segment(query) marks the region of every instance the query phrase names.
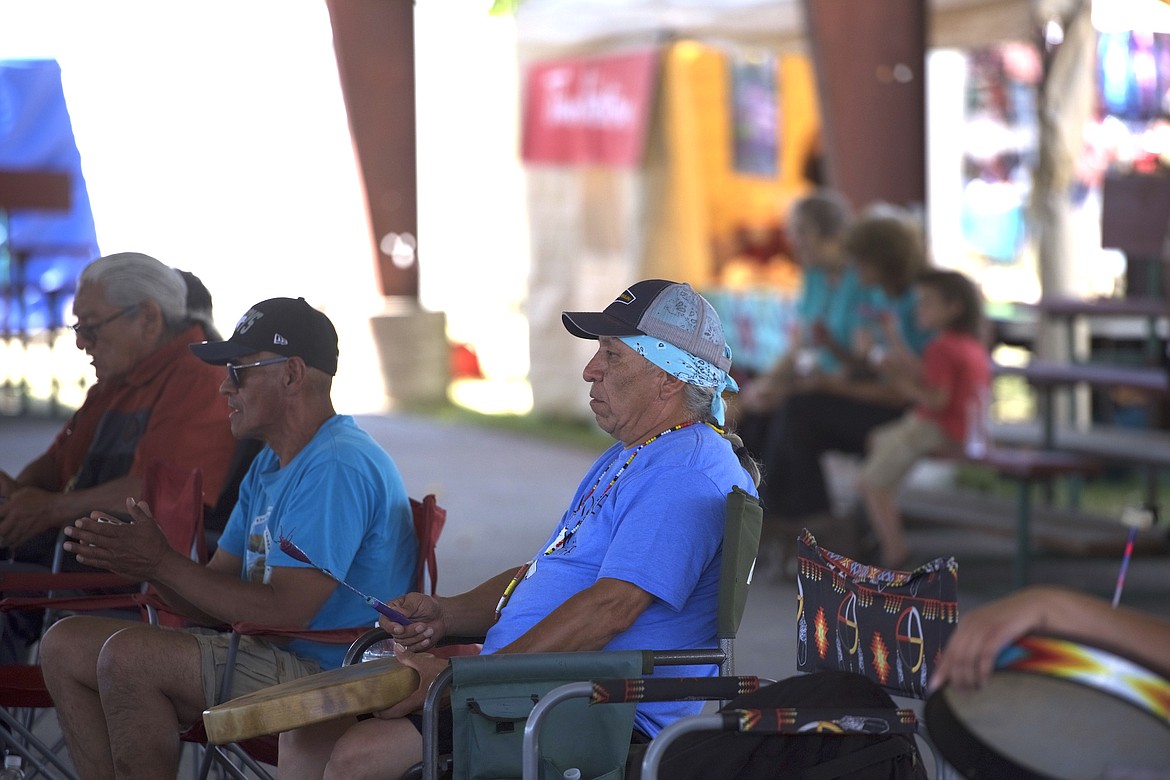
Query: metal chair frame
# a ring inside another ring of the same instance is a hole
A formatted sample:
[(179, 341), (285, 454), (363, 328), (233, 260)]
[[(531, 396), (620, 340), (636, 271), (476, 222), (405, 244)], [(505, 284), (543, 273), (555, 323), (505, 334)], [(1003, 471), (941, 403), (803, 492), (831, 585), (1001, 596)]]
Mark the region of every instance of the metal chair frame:
[[(642, 780), (657, 780), (659, 766), (670, 744), (684, 734), (700, 731), (743, 731), (744, 720), (737, 717), (727, 717), (733, 713), (717, 713), (713, 714), (702, 714), (681, 719), (663, 729), (652, 741), (643, 758), (642, 769)], [(929, 748), (934, 764), (936, 778), (950, 778), (953, 771), (925, 730), (925, 726), (911, 709), (901, 708), (896, 711), (902, 714), (906, 727), (905, 732), (913, 734)], [(824, 720), (836, 719), (841, 724), (840, 719), (853, 713), (846, 709), (824, 709)], [(781, 723), (769, 728), (755, 728), (752, 733), (791, 733)], [(891, 693), (896, 697), (919, 699), (909, 689)], [(844, 730), (854, 733), (867, 733), (862, 729), (850, 729), (845, 720)], [(559, 689), (552, 694), (566, 695), (571, 692), (560, 693)]]
[[(134, 584), (107, 572), (63, 572), (64, 554), (61, 546), (64, 536), (60, 533), (50, 572), (8, 572), (0, 574), (5, 590), (13, 592), (42, 592), (44, 597), (5, 597), (0, 603), (4, 610), (44, 609), (46, 627), (65, 613), (139, 608), (136, 597), (147, 590), (147, 583), (141, 583), (140, 593), (63, 595), (67, 593)], [(21, 689), (0, 688), (0, 740), (9, 751), (20, 755), (32, 770), (28, 780), (39, 775), (51, 778), (50, 767), (69, 780), (75, 780), (77, 774), (58, 755), (65, 744), (62, 737), (50, 746), (33, 733), (37, 718), (54, 708), (34, 658), (32, 663), (1, 669), (5, 683)], [(205, 559), (201, 471), (183, 469), (162, 460), (150, 463), (145, 474), (144, 500), (166, 521), (160, 523), (172, 547), (185, 550), (194, 561)], [(3, 705), (3, 701), (16, 701), (15, 705)]]
[[(734, 639), (742, 619), (749, 587), (754, 570), (762, 525), (762, 509), (757, 498), (735, 485), (727, 497), (725, 506), (724, 531), (717, 627), (718, 648), (682, 650), (644, 651), (646, 674), (658, 666), (696, 665), (709, 664), (718, 666), (720, 677), (729, 677), (734, 674)], [(438, 744), (439, 701), (452, 684), (453, 672), (449, 666), (432, 681), (425, 698), (422, 732), (423, 744), (422, 780), (438, 780), (443, 758), (439, 755)], [(590, 683), (571, 683), (547, 694), (543, 699), (557, 694), (557, 703), (573, 696), (563, 697), (557, 692), (566, 687), (577, 693)], [(420, 767), (416, 766), (406, 777), (416, 776)], [(527, 760), (529, 753), (527, 748), (521, 758), (522, 763)], [(525, 736), (527, 741), (529, 728), (526, 723)], [(352, 647), (350, 655), (358, 653)]]

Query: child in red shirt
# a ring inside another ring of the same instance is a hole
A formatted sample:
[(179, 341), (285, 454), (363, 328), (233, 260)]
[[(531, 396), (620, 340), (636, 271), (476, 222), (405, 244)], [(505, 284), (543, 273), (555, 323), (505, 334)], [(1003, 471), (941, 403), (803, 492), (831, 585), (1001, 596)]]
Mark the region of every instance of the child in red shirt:
[(881, 368), (914, 407), (898, 420), (875, 429), (870, 436), (858, 484), (870, 522), (880, 546), (882, 565), (894, 568), (905, 566), (909, 555), (896, 502), (896, 489), (913, 465), (927, 455), (959, 450), (966, 437), (970, 412), (986, 398), (990, 380), (990, 359), (980, 335), (982, 327), (982, 300), (976, 285), (962, 273), (946, 270), (925, 271), (916, 281), (916, 318), (920, 327), (938, 332), (925, 349), (920, 360), (907, 353), (890, 356)]

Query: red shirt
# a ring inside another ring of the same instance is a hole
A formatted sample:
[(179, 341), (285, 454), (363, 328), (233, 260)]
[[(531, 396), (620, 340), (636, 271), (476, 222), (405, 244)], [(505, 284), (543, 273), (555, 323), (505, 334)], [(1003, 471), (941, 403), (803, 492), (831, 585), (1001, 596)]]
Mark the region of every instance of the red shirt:
[(964, 441), (967, 429), (968, 411), (981, 393), (986, 399), (991, 377), (989, 354), (980, 341), (967, 334), (943, 331), (928, 343), (923, 354), (923, 381), (929, 388), (946, 390), (948, 401), (942, 409), (932, 410), (919, 406), (916, 414), (936, 423), (948, 437), (957, 442)]
[(55, 463), (59, 490), (88, 488), (128, 475), (142, 476), (152, 459), (165, 459), (185, 468), (202, 469), (205, 504), (214, 504), (222, 488), (235, 446), (228, 421), (228, 406), (217, 390), (224, 378), (224, 368), (203, 363), (190, 352), (187, 345), (203, 340), (200, 326), (192, 326), (142, 360), (128, 376), (117, 380), (96, 382), (88, 392), (85, 402), (58, 434), (47, 453)]

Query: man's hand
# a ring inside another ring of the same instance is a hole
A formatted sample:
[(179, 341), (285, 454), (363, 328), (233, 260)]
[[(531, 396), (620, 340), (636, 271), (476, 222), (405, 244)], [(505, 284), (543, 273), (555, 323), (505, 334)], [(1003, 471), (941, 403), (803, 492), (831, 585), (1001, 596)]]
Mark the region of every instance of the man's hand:
[(374, 713), (376, 717), (384, 719), (395, 719), (423, 709), (427, 692), (432, 682), (448, 665), (448, 661), (426, 654), (416, 654), (395, 643), (394, 650), (396, 659), (405, 666), (415, 669), (419, 674), (420, 682), (415, 692), (397, 704), (385, 710)]
[(89, 517), (77, 519), (73, 525), (65, 527), (65, 535), (71, 539), (62, 545), (66, 551), (75, 554), (79, 562), (114, 572), (133, 579), (154, 580), (164, 561), (171, 555), (179, 555), (170, 546), (165, 536), (151, 515), (149, 505), (128, 497), (126, 504), (133, 523), (112, 523), (98, 519), (106, 516), (99, 512), (93, 512)]
[(1056, 590), (1036, 587), (1024, 590), (984, 605), (963, 615), (946, 646), (941, 660), (930, 680), (930, 687), (933, 691), (948, 683), (961, 690), (977, 689), (986, 683), (993, 670), (995, 660), (1002, 649), (1012, 641), (1026, 634), (1044, 630), (1048, 627), (1050, 611), (1060, 609), (1062, 595)]
[(410, 626), (403, 626), (383, 616), (378, 617), (380, 626), (390, 634), (396, 642), (411, 652), (416, 652), (431, 648), (447, 633), (440, 602), (436, 599), (421, 593), (409, 593), (389, 602), (389, 606), (414, 621)]
[(36, 487), (19, 487), (9, 476), (5, 475), (7, 482), (0, 482), (0, 495), (5, 496), (6, 500), (0, 502), (0, 546), (15, 547), (48, 529), (59, 527), (60, 523), (55, 507), (56, 494)]

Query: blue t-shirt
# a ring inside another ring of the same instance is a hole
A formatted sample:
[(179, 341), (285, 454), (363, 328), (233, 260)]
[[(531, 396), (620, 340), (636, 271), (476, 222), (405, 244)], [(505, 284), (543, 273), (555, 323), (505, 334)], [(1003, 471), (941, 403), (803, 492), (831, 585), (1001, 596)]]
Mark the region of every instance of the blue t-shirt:
[[(402, 478), (389, 455), (348, 416), (336, 415), (323, 424), (308, 444), (282, 469), (275, 453), (267, 446), (257, 455), (242, 482), (237, 503), (218, 543), (224, 550), (243, 559), (242, 579), (267, 583), (273, 566), (307, 567), (278, 548), (282, 535), (290, 538), (317, 565), (331, 571), (362, 592), (385, 600), (412, 590), (418, 548), (409, 500)], [(339, 584), (310, 622), (311, 630), (373, 625), (378, 615), (354, 593)], [(347, 647), (294, 639), (288, 646), (293, 653), (318, 660), (323, 670), (340, 666)]]
[[(541, 548), (495, 624), (487, 633), (483, 653), (491, 653), (511, 643), (568, 599), (603, 577), (619, 579), (636, 585), (656, 597), (629, 629), (613, 639), (604, 649), (666, 650), (717, 647), (716, 616), (726, 495), (735, 484), (754, 493), (753, 481), (740, 465), (727, 440), (705, 424), (695, 424), (659, 437), (641, 450), (607, 492), (606, 487), (633, 452), (616, 443), (600, 456), (582, 480), (559, 524)], [(639, 705), (634, 725), (651, 736), (676, 718), (699, 712), (701, 702), (664, 702)], [(712, 676), (717, 670), (709, 666), (672, 667), (661, 673), (677, 676)]]
[[(850, 348), (853, 331), (861, 324), (861, 312), (865, 289), (853, 266), (848, 266), (833, 283), (824, 269), (818, 267), (808, 268), (803, 274), (801, 291), (797, 306), (803, 339), (808, 339), (813, 323), (819, 321), (824, 323), (833, 339), (846, 348)], [(817, 351), (820, 371), (832, 373), (838, 369), (838, 361), (829, 349), (819, 347)]]

